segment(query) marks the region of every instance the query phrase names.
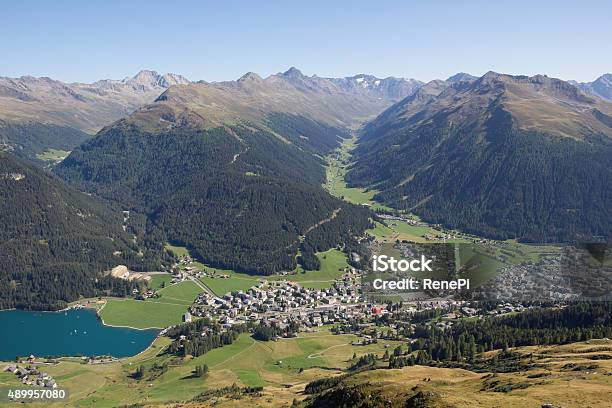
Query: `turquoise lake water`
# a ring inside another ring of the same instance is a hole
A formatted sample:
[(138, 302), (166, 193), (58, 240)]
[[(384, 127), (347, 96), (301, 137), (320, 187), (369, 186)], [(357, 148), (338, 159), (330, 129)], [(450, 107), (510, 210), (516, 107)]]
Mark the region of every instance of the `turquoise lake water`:
[(0, 325), (1, 329), (0, 344), (0, 360), (6, 361), (12, 360), (17, 356), (27, 356), (31, 354), (41, 357), (48, 356), (72, 356), (111, 355), (115, 357), (123, 357), (135, 355), (147, 348), (158, 334), (159, 330), (138, 330), (126, 328), (109, 327), (102, 324), (95, 311), (87, 309), (72, 309), (64, 312), (37, 312), (16, 310), (0, 311)]

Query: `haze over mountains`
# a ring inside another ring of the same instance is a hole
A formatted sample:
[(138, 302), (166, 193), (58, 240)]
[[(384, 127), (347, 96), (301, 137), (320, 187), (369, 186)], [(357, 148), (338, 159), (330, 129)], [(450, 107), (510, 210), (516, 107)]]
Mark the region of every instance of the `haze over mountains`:
[(395, 105), (365, 127), (356, 154), (357, 161), (347, 178), (354, 185), (371, 187), (380, 191), (377, 198), (397, 208), (410, 209), (430, 221), (438, 222), (494, 237), (544, 241), (581, 239), (590, 240), (597, 236), (610, 237), (612, 230), (610, 222), (612, 137), (612, 104), (596, 97), (587, 95), (569, 83), (540, 75), (532, 77), (504, 75), (491, 72), (476, 80), (444, 83), (435, 82), (424, 85), (419, 91)]

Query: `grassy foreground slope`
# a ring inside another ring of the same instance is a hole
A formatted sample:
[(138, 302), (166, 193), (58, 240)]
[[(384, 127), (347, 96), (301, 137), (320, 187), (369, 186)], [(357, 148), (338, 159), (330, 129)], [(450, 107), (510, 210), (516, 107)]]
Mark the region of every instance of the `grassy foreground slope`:
[[(338, 374), (349, 365), (355, 352), (359, 355), (369, 353), (384, 354), (384, 344), (357, 347), (349, 344), (357, 338), (352, 335), (332, 335), (327, 327), (322, 327), (311, 333), (300, 333), (299, 338), (285, 339), (275, 342), (260, 342), (253, 339), (247, 334), (243, 334), (233, 344), (216, 349), (196, 358), (180, 358), (162, 353), (171, 340), (165, 337), (158, 338), (149, 349), (136, 356), (123, 359), (107, 364), (89, 365), (76, 358), (63, 358), (60, 364), (45, 366), (45, 371), (56, 378), (61, 387), (68, 390), (69, 403), (45, 404), (31, 404), (32, 407), (58, 407), (62, 406), (79, 407), (114, 407), (138, 403), (161, 406), (171, 401), (187, 401), (204, 391), (211, 390), (235, 384), (242, 386), (263, 386), (275, 395), (283, 395), (291, 401), (291, 395), (298, 395), (307, 383), (317, 378)], [(197, 365), (207, 364), (211, 370), (205, 378), (194, 378), (191, 373)], [(142, 364), (145, 368), (145, 377), (139, 381), (129, 376)], [(16, 377), (1, 375), (0, 385), (18, 385), (10, 382)], [(155, 370), (154, 365), (160, 366), (166, 363), (168, 368), (164, 374)]]
[(419, 366), (390, 370), (375, 370), (357, 374), (342, 382), (341, 386), (332, 389), (315, 398), (312, 406), (322, 406), (326, 403), (333, 405), (335, 398), (342, 396), (347, 406), (352, 406), (350, 400), (368, 394), (371, 407), (386, 406), (431, 407), (540, 407), (546, 404), (565, 407), (609, 407), (609, 396), (612, 392), (611, 362), (601, 358), (609, 358), (612, 349), (610, 340), (595, 340), (593, 341), (557, 346), (519, 348), (514, 350), (520, 352), (526, 360), (532, 359), (541, 366), (525, 372), (501, 373), (477, 373), (465, 370)]
[[(89, 365), (80, 363), (77, 359), (65, 359), (58, 365), (45, 369), (69, 390), (69, 406), (84, 407), (114, 407), (139, 402), (151, 407), (170, 406), (193, 407), (211, 406), (222, 407), (250, 406), (255, 407), (288, 407), (295, 398), (301, 406), (336, 406), (334, 399), (341, 388), (348, 407), (351, 397), (364, 393), (370, 395), (371, 407), (393, 406), (430, 408), (447, 407), (539, 407), (548, 403), (568, 408), (607, 407), (612, 389), (612, 360), (604, 358), (612, 357), (612, 340), (595, 340), (558, 346), (516, 348), (511, 350), (522, 354), (525, 360), (533, 359), (539, 366), (526, 371), (510, 373), (473, 372), (465, 370), (419, 366), (405, 367), (401, 369), (379, 369), (356, 374), (343, 381), (341, 386), (310, 396), (303, 392), (305, 385), (313, 379), (336, 376), (349, 365), (354, 351), (359, 356), (369, 353), (384, 354), (384, 345), (350, 346), (353, 336), (332, 336), (325, 328), (316, 333), (300, 334), (299, 338), (264, 343), (255, 341), (245, 334), (232, 345), (212, 351), (195, 359), (180, 359), (160, 354), (169, 339), (159, 338), (151, 348), (137, 356), (106, 365)], [(242, 396), (239, 400), (223, 397), (216, 397), (197, 403), (188, 402), (196, 395), (206, 390), (217, 389), (234, 383), (240, 386), (266, 385), (260, 396)], [(206, 378), (192, 378), (191, 371), (199, 364), (208, 364), (210, 372)], [(128, 376), (140, 365), (145, 365), (145, 378), (139, 382)], [(153, 364), (169, 363), (167, 372), (156, 377)], [(422, 405), (409, 405), (417, 399), (422, 399)], [(0, 383), (6, 384), (7, 378), (0, 376)]]

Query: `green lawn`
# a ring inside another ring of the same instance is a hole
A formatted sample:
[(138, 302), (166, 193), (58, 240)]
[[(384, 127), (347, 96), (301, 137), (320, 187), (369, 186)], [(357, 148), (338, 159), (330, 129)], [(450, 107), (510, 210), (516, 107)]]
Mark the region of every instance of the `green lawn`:
[(385, 240), (387, 239), (390, 240), (397, 234), (394, 231), (383, 223), (379, 222), (375, 222), (373, 228), (366, 231), (377, 238)]
[(167, 286), (157, 292), (161, 297), (156, 299), (152, 299), (153, 301), (160, 302), (164, 302), (182, 304), (189, 306), (202, 290), (197, 284), (191, 281), (186, 281)]
[(218, 296), (222, 296), (227, 293), (240, 290), (245, 291), (254, 286), (259, 282), (259, 279), (244, 278), (233, 276), (227, 279), (221, 278), (202, 277), (200, 280), (208, 287)]
[(158, 274), (152, 275), (152, 277), (148, 284), (149, 287), (156, 290), (162, 288), (162, 283), (165, 283), (166, 286), (170, 285), (170, 280), (171, 282), (172, 276), (169, 274), (164, 273), (166, 274)]
[(157, 292), (162, 296), (156, 299), (149, 299), (142, 301), (131, 299), (124, 299), (108, 298), (106, 304), (99, 313), (105, 324), (117, 326), (127, 326), (137, 328), (163, 328), (181, 322), (182, 316), (198, 295), (202, 290), (198, 285), (191, 281), (185, 281), (180, 283), (167, 286)]
[(189, 255), (189, 251), (184, 247), (175, 246), (170, 244), (165, 244), (165, 249), (170, 252), (176, 256), (180, 258)]
[[(200, 278), (200, 281), (213, 291), (218, 296), (222, 296), (227, 293), (240, 290), (245, 291), (251, 287), (257, 285), (263, 277), (239, 273), (232, 270), (213, 268), (194, 261), (193, 266), (206, 271), (209, 275), (214, 273), (215, 277), (206, 276)], [(221, 276), (229, 276), (229, 278), (225, 278)]]

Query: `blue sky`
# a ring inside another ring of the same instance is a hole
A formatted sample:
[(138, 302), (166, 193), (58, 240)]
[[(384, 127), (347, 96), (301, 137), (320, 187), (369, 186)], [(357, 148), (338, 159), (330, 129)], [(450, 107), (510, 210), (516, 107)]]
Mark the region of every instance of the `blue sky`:
[(91, 82), (103, 78), (122, 78), (143, 69), (180, 73), (194, 80), (216, 81), (234, 79), (251, 70), (264, 76), (296, 66), (305, 73), (323, 76), (345, 76), (361, 73), (371, 73), (380, 77), (399, 76), (428, 80), (446, 77), (461, 70), (478, 76), (489, 70), (514, 74), (540, 74), (588, 82), (605, 72), (612, 72), (612, 2), (476, 1), (231, 1), (37, 1), (21, 0), (2, 3), (0, 31), (0, 76), (48, 76), (65, 81)]

